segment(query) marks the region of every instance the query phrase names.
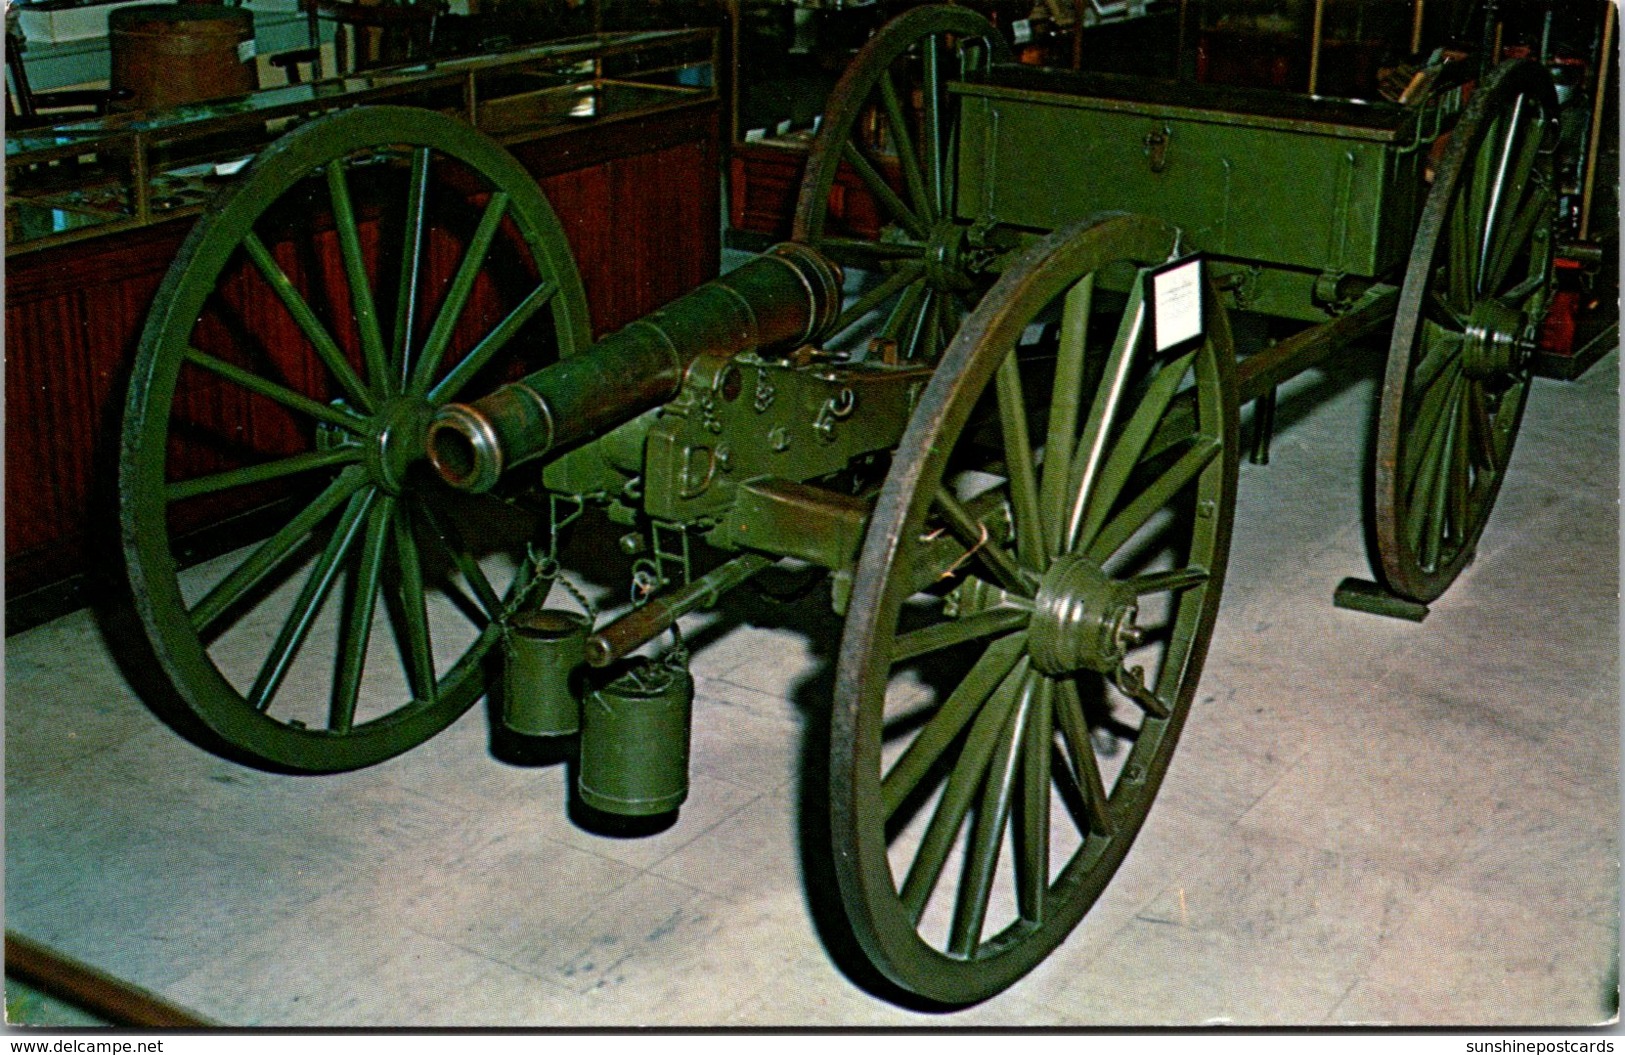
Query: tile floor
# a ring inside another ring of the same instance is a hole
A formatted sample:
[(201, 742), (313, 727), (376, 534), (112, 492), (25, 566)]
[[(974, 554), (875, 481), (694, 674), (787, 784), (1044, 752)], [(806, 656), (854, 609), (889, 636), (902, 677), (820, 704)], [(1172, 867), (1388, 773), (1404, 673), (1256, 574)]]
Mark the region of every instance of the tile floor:
[(1366, 575), (1358, 488), (1375, 381), (1370, 375), (1311, 372), (1285, 392), (1272, 464), (1244, 467), (1227, 592), (1193, 719), (1144, 834), (1104, 898), (1053, 957), (1003, 995), (957, 1014), (920, 1014), (874, 998), (844, 972), (821, 863), (828, 851), (801, 835), (821, 806), (804, 771), (839, 627), (824, 607), (805, 602), (781, 621), (700, 634), (691, 797), (674, 827), (637, 840), (594, 835), (569, 820), (564, 765), (516, 766), (494, 758), (483, 707), (406, 756), (356, 774), (303, 778), (270, 775), (211, 758), (147, 713), (112, 660), (95, 617), (81, 611), (6, 642), (6, 926), (225, 1024), (270, 1026), (959, 1025), (1319, 1024), (1342, 1023), (1581, 1025), (1609, 1019), (1617, 1009), (1619, 896), (1618, 357), (1612, 354), (1578, 382), (1536, 386), (1509, 481), (1474, 564), (1421, 626), (1336, 609), (1330, 594), (1343, 575)]

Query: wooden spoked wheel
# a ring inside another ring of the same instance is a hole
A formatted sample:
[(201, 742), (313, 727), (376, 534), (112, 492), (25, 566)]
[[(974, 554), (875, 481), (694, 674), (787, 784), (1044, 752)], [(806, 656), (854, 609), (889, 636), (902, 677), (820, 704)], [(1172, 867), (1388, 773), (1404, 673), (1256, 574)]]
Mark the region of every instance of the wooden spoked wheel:
[[(1029, 970), (1068, 934), (1105, 887), (1143, 823), (1169, 762), (1197, 685), (1220, 599), (1234, 507), (1238, 428), (1230, 330), (1210, 288), (1200, 345), (1156, 355), (1145, 341), (1144, 277), (1176, 254), (1180, 234), (1161, 221), (1119, 214), (1056, 232), (1004, 273), (948, 347), (899, 446), (863, 545), (845, 627), (832, 732), (832, 828), (839, 887), (857, 939), (876, 966), (897, 985), (931, 1000), (960, 1005), (997, 993)], [(1059, 336), (1030, 345), (1023, 341), (1058, 328)]]
[[(210, 746), (249, 762), (300, 771), (342, 771), (379, 761), (419, 743), (456, 718), (485, 690), (485, 658), (498, 640), (503, 609), (526, 587), (528, 568), (498, 527), (503, 521), (524, 533), (508, 505), (453, 495), (423, 468), (423, 434), (433, 410), (465, 391), (484, 391), (521, 366), (533, 368), (586, 345), (588, 319), (579, 279), (557, 218), (530, 178), (506, 151), (458, 121), (419, 109), (379, 107), (348, 111), (307, 123), (267, 148), (196, 224), (161, 288), (143, 334), (126, 409), (119, 480), (124, 551), (137, 614), (178, 701), (176, 719)], [(229, 537), (228, 553), (182, 572), (192, 540), (204, 529)]]
[[(796, 211), (792, 238), (814, 246), (839, 263), (875, 273), (879, 280), (848, 305), (826, 339), (826, 348), (868, 351), (867, 341), (878, 342), (884, 356), (905, 360), (935, 360), (988, 282), (982, 275), (994, 253), (972, 241), (970, 225), (956, 220), (958, 99), (946, 90), (948, 81), (1009, 57), (1008, 47), (993, 25), (964, 7), (916, 7), (888, 23), (866, 45), (836, 85), (808, 161)], [(879, 208), (872, 225), (832, 214), (830, 203), (840, 183), (856, 180)]]
[(1399, 302), (1383, 389), (1375, 457), (1375, 535), (1380, 573), (1391, 592), (1425, 604), (1441, 595), (1471, 559), (1502, 484), (1531, 384), (1530, 358), (1552, 294), (1553, 151), (1555, 147), (1557, 104), (1548, 75), (1532, 62), (1500, 65), (1482, 82), (1450, 138), (1422, 216)]

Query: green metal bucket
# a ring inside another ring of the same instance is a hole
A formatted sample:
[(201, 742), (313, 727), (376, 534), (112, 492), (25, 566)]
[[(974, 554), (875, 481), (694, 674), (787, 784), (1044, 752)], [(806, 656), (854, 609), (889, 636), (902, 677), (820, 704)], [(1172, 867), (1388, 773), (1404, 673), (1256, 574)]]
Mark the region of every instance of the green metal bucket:
[(662, 814), (678, 808), (687, 796), (693, 684), (690, 674), (679, 665), (646, 661), (589, 696), (585, 708), (580, 758), (579, 790), (584, 803), (606, 813), (638, 817)]
[(580, 730), (585, 668), (585, 646), (592, 620), (584, 614), (545, 608), (516, 615), (507, 642), (501, 721), (507, 729), (524, 736), (564, 736)]

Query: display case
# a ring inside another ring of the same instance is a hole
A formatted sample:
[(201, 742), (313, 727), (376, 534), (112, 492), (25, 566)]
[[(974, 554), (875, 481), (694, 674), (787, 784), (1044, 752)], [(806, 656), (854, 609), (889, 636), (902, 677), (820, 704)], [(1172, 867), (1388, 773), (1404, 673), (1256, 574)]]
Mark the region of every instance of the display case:
[(716, 100), (716, 34), (709, 29), (602, 32), (490, 54), (400, 67), (259, 91), (242, 97), (147, 113), (120, 114), (15, 134), (6, 140), (6, 229), (8, 257), (87, 237), (140, 227), (194, 213), (259, 150), (296, 123), (333, 110), (372, 104), (410, 105), (454, 114), (508, 145), (597, 124), (653, 115), (672, 108)]

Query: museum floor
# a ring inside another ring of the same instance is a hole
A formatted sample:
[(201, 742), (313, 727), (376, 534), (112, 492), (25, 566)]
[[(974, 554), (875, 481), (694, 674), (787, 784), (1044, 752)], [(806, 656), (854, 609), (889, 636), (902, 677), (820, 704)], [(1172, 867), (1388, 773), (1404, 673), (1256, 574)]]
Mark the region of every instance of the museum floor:
[(1059, 951), (1005, 994), (957, 1014), (921, 1014), (878, 999), (851, 979), (819, 839), (822, 776), (812, 769), (840, 628), (817, 594), (776, 620), (723, 627), (735, 609), (694, 621), (696, 694), (691, 796), (675, 826), (641, 839), (597, 836), (571, 823), (564, 764), (517, 766), (494, 758), (486, 709), (478, 706), (426, 746), (368, 770), (332, 777), (274, 776), (215, 759), (174, 734), (143, 707), (112, 660), (95, 616), (81, 611), (6, 641), (6, 927), (223, 1024), (273, 1026), (1093, 1026), (1234, 1024), (1585, 1025), (1617, 1011), (1619, 866), (1618, 369), (1613, 353), (1577, 382), (1537, 384), (1507, 484), (1474, 564), (1420, 625), (1336, 609), (1330, 598), (1344, 575), (1367, 575), (1359, 490), (1376, 373), (1306, 374), (1285, 391), (1271, 464), (1243, 467), (1228, 586), (1195, 711), (1146, 830), (1107, 893)]

